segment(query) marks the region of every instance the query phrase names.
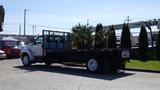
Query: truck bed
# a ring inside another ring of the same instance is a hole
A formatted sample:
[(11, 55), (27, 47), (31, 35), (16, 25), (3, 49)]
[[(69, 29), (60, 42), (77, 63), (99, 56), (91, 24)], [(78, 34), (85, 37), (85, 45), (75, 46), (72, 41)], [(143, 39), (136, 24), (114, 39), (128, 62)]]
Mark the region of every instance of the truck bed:
[(83, 63), (87, 63), (92, 59), (96, 60), (96, 61), (99, 65), (101, 69), (102, 67), (107, 69), (107, 71), (114, 71), (118, 69), (123, 68), (123, 61), (121, 59), (121, 50), (116, 48), (117, 49), (94, 49), (96, 48), (90, 49), (73, 49), (70, 47), (71, 43), (70, 41), (71, 41), (68, 35), (68, 33), (62, 32), (63, 33), (59, 32), (60, 34), (57, 35), (54, 34), (57, 33), (57, 32), (51, 31), (48, 31), (44, 30), (43, 33), (43, 57), (45, 58), (45, 62), (52, 62), (50, 63), (57, 62), (61, 63), (66, 62), (74, 62)]
[(48, 60), (50, 62), (59, 62), (59, 63), (63, 62), (61, 63), (66, 62), (72, 62), (83, 63), (87, 62), (90, 58), (95, 58), (99, 60), (100, 61), (106, 62), (107, 64), (105, 65), (109, 65), (109, 66), (113, 68), (111, 69), (118, 69), (123, 67), (121, 66), (123, 62), (120, 57), (121, 57), (121, 55), (120, 50), (116, 49), (96, 49), (90, 50), (84, 49), (86, 50), (80, 49), (82, 50), (73, 49), (65, 50), (61, 49), (63, 50), (49, 49), (51, 50), (47, 50), (45, 51), (46, 55), (45, 56), (49, 59), (45, 59)]

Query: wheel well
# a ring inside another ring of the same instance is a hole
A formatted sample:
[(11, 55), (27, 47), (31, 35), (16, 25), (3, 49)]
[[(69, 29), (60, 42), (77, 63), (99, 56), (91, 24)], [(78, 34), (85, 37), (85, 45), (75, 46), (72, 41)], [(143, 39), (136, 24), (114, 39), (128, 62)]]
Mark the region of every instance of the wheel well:
[(29, 57), (30, 56), (26, 53), (22, 53), (21, 56), (21, 58), (26, 55)]

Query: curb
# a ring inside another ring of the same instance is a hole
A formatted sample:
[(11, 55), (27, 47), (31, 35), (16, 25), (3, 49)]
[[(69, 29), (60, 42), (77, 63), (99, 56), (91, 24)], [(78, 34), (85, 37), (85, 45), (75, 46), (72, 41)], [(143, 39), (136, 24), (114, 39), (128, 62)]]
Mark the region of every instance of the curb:
[(126, 68), (125, 70), (133, 71), (144, 72), (156, 73), (160, 73), (160, 71), (152, 70), (140, 69), (134, 69)]

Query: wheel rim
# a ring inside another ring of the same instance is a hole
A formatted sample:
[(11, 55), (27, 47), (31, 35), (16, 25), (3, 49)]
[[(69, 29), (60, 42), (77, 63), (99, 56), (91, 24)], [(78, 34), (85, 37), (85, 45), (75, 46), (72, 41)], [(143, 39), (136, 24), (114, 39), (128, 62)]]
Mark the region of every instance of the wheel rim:
[(28, 56), (24, 56), (23, 59), (23, 63), (24, 65), (28, 65), (29, 61), (29, 60)]
[(95, 59), (91, 59), (88, 61), (88, 65), (87, 65), (89, 70), (92, 71), (96, 71), (97, 69), (97, 61)]

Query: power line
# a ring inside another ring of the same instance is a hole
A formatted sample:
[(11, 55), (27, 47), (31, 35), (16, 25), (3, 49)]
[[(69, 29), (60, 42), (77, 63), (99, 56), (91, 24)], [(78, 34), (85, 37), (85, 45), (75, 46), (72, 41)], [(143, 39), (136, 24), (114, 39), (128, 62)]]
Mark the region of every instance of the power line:
[(53, 28), (61, 29), (72, 30), (69, 28), (57, 27), (50, 26), (44, 25), (31, 24), (27, 23), (27, 25), (37, 26), (40, 27)]
[[(62, 29), (71, 30), (71, 28), (58, 27), (49, 26), (45, 25), (41, 25), (35, 24), (26, 23), (26, 25), (28, 25), (40, 27), (53, 28)], [(17, 25), (17, 26), (21, 24), (24, 24), (22, 23), (4, 23), (4, 25)]]
[(18, 25), (23, 23), (5, 23), (2, 25)]

